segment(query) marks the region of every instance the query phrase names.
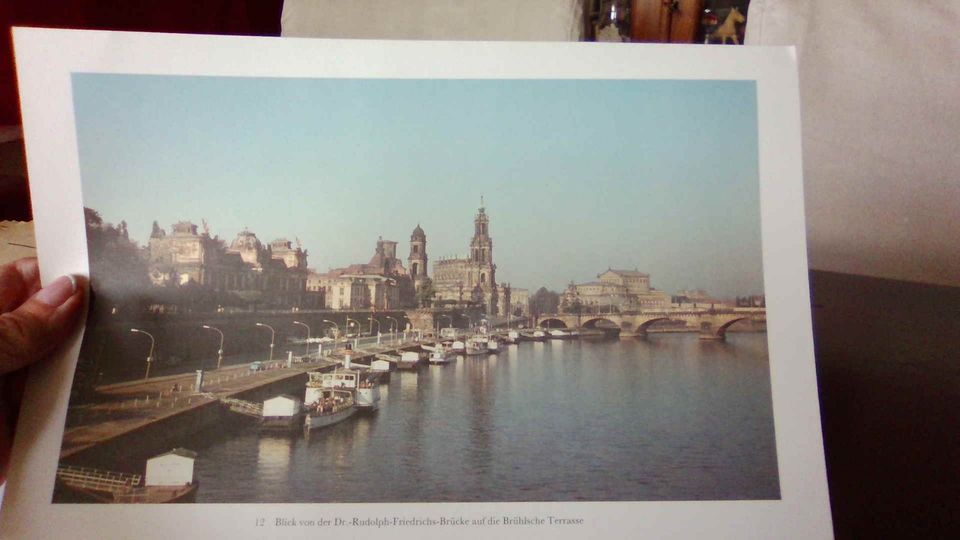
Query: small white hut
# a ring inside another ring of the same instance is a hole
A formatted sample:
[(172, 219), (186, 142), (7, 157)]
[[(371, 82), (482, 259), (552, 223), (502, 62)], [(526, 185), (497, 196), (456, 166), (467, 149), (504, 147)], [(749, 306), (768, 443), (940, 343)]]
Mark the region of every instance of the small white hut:
[(182, 448), (176, 448), (168, 452), (154, 457), (147, 460), (146, 465), (145, 486), (179, 486), (190, 485), (194, 483), (194, 464), (198, 453)]
[(301, 411), (302, 405), (300, 400), (293, 396), (282, 394), (263, 401), (262, 415), (264, 418), (279, 417), (287, 417), (296, 415)]

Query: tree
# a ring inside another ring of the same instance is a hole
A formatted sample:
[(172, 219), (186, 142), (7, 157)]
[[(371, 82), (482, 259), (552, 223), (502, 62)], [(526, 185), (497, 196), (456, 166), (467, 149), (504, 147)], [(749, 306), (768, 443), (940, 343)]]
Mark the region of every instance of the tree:
[(431, 278), (424, 278), (416, 295), (416, 300), (419, 307), (427, 307), (431, 304), (436, 293), (435, 289)]
[(138, 245), (129, 239), (125, 222), (116, 227), (109, 223), (105, 223), (99, 213), (89, 208), (84, 208), (85, 215), (91, 284), (101, 309), (109, 309), (119, 304), (144, 303), (150, 285), (147, 264)]
[(531, 312), (534, 317), (538, 317), (543, 314), (548, 314), (557, 313), (558, 308), (560, 301), (560, 295), (541, 286), (531, 297), (530, 302)]

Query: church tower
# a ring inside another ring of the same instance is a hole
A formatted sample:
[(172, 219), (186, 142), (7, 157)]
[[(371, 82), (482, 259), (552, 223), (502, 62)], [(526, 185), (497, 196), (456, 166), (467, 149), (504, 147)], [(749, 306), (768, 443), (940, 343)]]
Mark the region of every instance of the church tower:
[[(492, 240), (489, 235), (489, 219), (486, 214), (484, 206), (481, 205), (475, 217), (475, 233), (471, 241), (470, 247), (471, 253), (471, 260), (474, 264), (481, 265), (491, 265), (493, 260), (492, 253)], [(483, 285), (485, 285), (493, 281), (491, 280)]]
[(410, 241), (410, 253), (408, 259), (411, 278), (414, 280), (415, 287), (418, 291), (421, 283), (427, 276), (427, 269), (428, 259), (426, 251), (426, 237), (424, 232), (419, 223), (411, 234)]

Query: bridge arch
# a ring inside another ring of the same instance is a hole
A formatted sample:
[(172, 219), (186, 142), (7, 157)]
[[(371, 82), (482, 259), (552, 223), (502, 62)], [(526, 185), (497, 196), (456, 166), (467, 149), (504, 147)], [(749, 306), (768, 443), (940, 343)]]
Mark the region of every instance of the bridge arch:
[(564, 321), (558, 318), (551, 317), (541, 320), (537, 325), (542, 328), (567, 328), (568, 326)]
[[(595, 317), (588, 320), (582, 324), (582, 327), (587, 328), (599, 328), (603, 327), (610, 328), (618, 328), (619, 326), (617, 323), (605, 317)], [(602, 325), (597, 324), (602, 322), (609, 323)]]
[(636, 323), (635, 335), (643, 337), (643, 336), (647, 336), (647, 331), (649, 327), (653, 324), (657, 322), (666, 320), (670, 320), (670, 318), (666, 316), (661, 316), (659, 317), (653, 317)]
[(740, 317), (735, 317), (724, 321), (715, 327), (713, 323), (706, 321), (702, 321), (701, 324), (700, 338), (705, 339), (724, 340), (728, 328), (738, 322), (751, 318), (747, 316), (742, 316)]

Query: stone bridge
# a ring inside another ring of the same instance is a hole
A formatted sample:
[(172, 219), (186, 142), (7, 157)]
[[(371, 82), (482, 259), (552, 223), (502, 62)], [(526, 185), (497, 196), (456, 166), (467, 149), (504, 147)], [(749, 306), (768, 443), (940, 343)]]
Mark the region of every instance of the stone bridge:
[(645, 337), (650, 326), (661, 321), (683, 321), (690, 329), (698, 329), (700, 339), (711, 340), (724, 340), (727, 329), (735, 323), (746, 320), (766, 322), (766, 308), (687, 309), (667, 309), (658, 310), (645, 310), (633, 312), (598, 314), (559, 314), (541, 315), (537, 325), (543, 327), (619, 328), (621, 338)]

